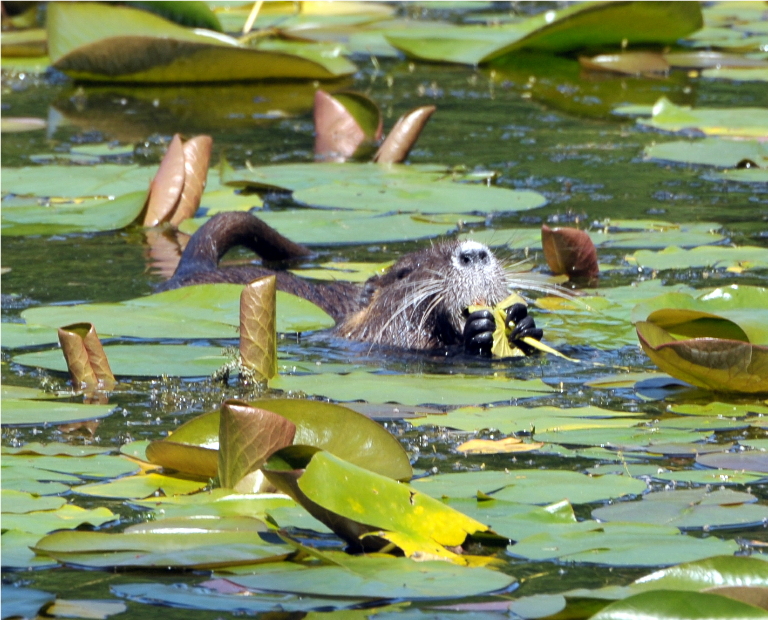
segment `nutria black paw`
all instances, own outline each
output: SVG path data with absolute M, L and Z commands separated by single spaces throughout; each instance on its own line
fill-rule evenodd
M 485 357 L 491 357 L 491 350 L 493 343 L 493 336 L 495 329 L 495 321 L 491 311 L 484 309 L 469 314 L 463 330 L 463 336 L 465 352 L 471 355 L 477 355 Z
M 515 326 L 509 338 L 510 343 L 528 355 L 532 354 L 536 349 L 521 340 L 525 337 L 530 337 L 536 340 L 540 340 L 543 336 L 543 330 L 536 327 L 534 320 L 528 313 L 527 306 L 522 303 L 516 303 L 507 309 L 506 314 L 506 318 L 507 324 L 513 323 Z

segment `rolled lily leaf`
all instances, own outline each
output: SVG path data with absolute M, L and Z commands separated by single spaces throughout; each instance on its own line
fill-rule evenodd
M 436 106 L 424 106 L 415 109 L 400 117 L 372 160 L 378 163 L 399 163 L 405 160 L 427 122 L 436 109 Z
M 74 78 L 94 81 L 176 83 L 238 81 L 277 78 L 300 79 L 331 79 L 354 72 L 355 66 L 343 57 L 324 55 L 315 49 L 306 49 L 302 55 L 253 49 L 230 37 L 210 30 L 185 28 L 150 13 L 126 7 L 94 3 L 55 2 L 50 4 L 47 19 L 49 52 L 54 67 Z
M 258 379 L 267 380 L 277 375 L 276 290 L 276 276 L 267 276 L 253 281 L 244 288 L 240 300 L 240 354 L 243 365 L 251 369 Z
M 208 136 L 197 136 L 183 144 L 179 134 L 175 134 L 155 176 L 151 183 L 143 220 L 143 226 L 152 227 L 164 222 L 171 222 L 175 227 L 184 220 L 193 216 L 197 210 L 205 187 L 212 146 L 212 138 Z
M 768 392 L 768 347 L 755 345 L 743 341 L 712 338 L 697 338 L 685 340 L 677 340 L 668 332 L 650 321 L 642 321 L 635 324 L 640 343 L 644 351 L 658 367 L 672 376 L 702 388 L 725 392 L 759 393 Z
M 551 229 L 546 225 L 542 225 L 542 246 L 547 264 L 555 275 L 565 274 L 572 278 L 595 278 L 599 275 L 599 271 L 596 248 L 590 237 L 585 231 L 569 228 L 559 228 Z
M 342 162 L 353 155 L 365 141 L 374 142 L 380 140 L 383 126 L 381 113 L 373 101 L 360 93 L 343 92 L 332 95 L 317 89 L 314 100 L 315 148 L 315 155 L 324 161 Z
M 391 540 L 410 556 L 423 553 L 454 559 L 454 554 L 445 548 L 462 545 L 468 535 L 490 531 L 487 526 L 406 485 L 343 461 L 327 452 L 307 446 L 293 446 L 275 453 L 265 464 L 263 470 L 268 479 L 280 489 L 290 495 L 314 516 L 324 523 L 356 549 L 377 550 L 388 547 L 387 535 L 392 534 Z
M 58 333 L 61 346 L 75 388 L 85 387 L 105 389 L 110 389 L 115 386 L 116 380 L 111 370 L 105 353 L 92 323 L 76 323 L 59 328 Z
M 231 399 L 222 405 L 220 413 L 218 471 L 218 475 L 221 486 L 243 492 L 250 492 L 254 486 L 250 479 L 250 474 L 257 472 L 271 454 L 292 444 L 296 431 L 296 425 L 278 414 Z

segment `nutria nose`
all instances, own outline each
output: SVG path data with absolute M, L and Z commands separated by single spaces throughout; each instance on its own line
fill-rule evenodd
M 461 251 L 459 257 L 462 264 L 468 266 L 474 264 L 487 264 L 489 257 L 489 253 L 487 249 L 482 247 L 478 247 L 474 248 L 468 248 Z

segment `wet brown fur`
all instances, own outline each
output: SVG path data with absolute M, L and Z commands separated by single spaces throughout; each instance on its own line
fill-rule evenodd
M 261 276 L 276 275 L 278 289 L 304 298 L 323 308 L 337 323 L 335 330 L 338 335 L 349 339 L 413 349 L 434 349 L 460 343 L 464 322 L 463 311 L 472 304 L 494 305 L 507 296 L 507 278 L 501 265 L 486 246 L 475 242 L 452 240 L 436 243 L 425 249 L 404 256 L 382 275 L 372 277 L 362 286 L 346 282 L 315 284 L 280 269 L 288 261 L 310 255 L 308 248 L 291 242 L 250 213 L 233 212 L 216 215 L 193 235 L 172 278 L 159 287 L 165 290 L 193 284 L 224 282 L 245 284 Z M 276 269 L 252 265 L 219 268 L 218 262 L 228 250 L 237 245 L 245 245 Z

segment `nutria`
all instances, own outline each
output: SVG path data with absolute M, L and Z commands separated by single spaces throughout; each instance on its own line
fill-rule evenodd
M 487 309 L 468 314 L 467 308 L 472 305 L 494 306 L 507 297 L 510 280 L 504 269 L 488 247 L 475 241 L 447 240 L 402 257 L 382 275 L 372 277 L 362 286 L 346 282 L 315 284 L 281 269 L 289 261 L 311 255 L 310 249 L 289 240 L 250 213 L 228 212 L 215 215 L 192 236 L 172 277 L 159 290 L 167 290 L 193 284 L 224 282 L 245 284 L 261 276 L 275 274 L 278 289 L 300 296 L 318 305 L 336 321 L 335 333 L 343 337 L 360 341 L 420 350 L 438 350 L 459 346 L 469 354 L 489 356 L 495 324 L 492 314 Z M 517 325 L 510 338 L 513 344 L 527 353 L 533 350 L 519 339 L 525 336 L 541 339 L 543 330 L 536 328 L 523 303 L 512 305 L 506 317 Z M 229 249 L 241 244 L 258 254 L 268 266 L 246 265 L 219 268 L 218 262 Z

